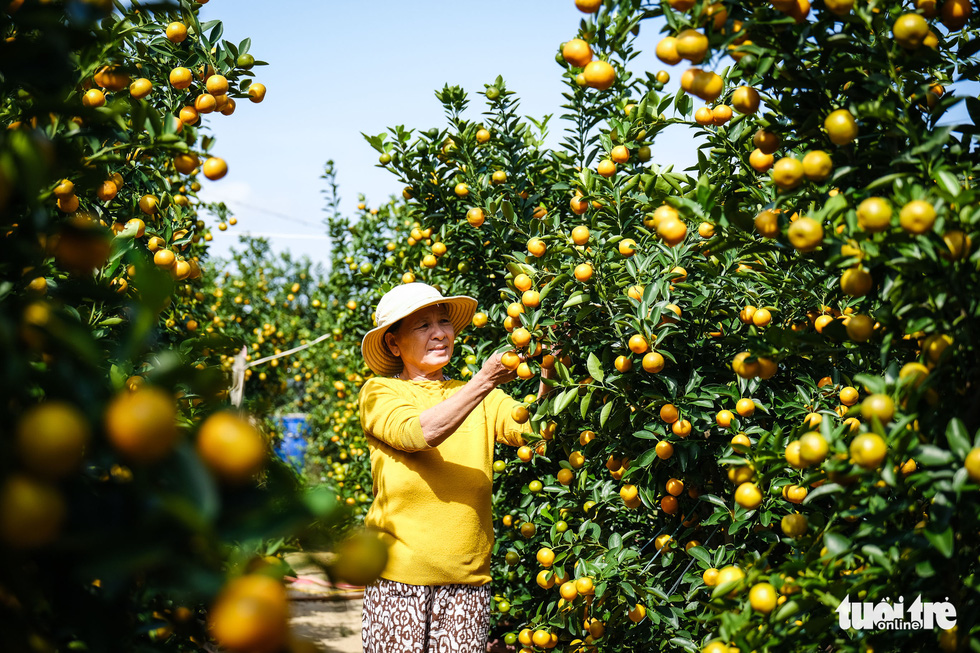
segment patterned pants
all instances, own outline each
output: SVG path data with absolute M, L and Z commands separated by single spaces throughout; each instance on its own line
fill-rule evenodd
M 362 640 L 364 653 L 485 653 L 489 626 L 490 584 L 479 586 L 464 585 L 418 586 L 380 579 L 365 588 L 362 618 Z

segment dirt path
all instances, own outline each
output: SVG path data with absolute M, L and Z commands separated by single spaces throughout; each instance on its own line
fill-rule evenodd
M 361 643 L 361 600 L 344 600 L 334 601 L 305 599 L 292 601 L 290 605 L 292 630 L 296 635 L 313 643 L 326 653 L 358 653 L 362 650 Z
M 324 653 L 358 653 L 362 651 L 361 640 L 361 618 L 362 602 L 360 598 L 341 598 L 327 591 L 317 592 L 316 584 L 308 583 L 303 591 L 296 589 L 290 590 L 291 627 L 295 635 L 316 644 Z M 314 565 L 309 565 L 301 555 L 288 555 L 287 559 L 299 577 L 313 581 L 327 581 L 320 569 Z

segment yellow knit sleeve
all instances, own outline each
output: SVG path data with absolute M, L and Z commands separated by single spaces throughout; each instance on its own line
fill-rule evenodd
M 523 424 L 516 422 L 511 415 L 513 408 L 521 404 L 499 388 L 495 388 L 485 399 L 488 418 L 494 430 L 494 435 L 496 442 L 513 446 L 520 446 L 526 444 L 522 435 L 533 432 L 530 421 Z
M 420 420 L 421 410 L 411 403 L 408 396 L 399 393 L 395 382 L 388 382 L 373 377 L 362 386 L 359 396 L 359 406 L 361 425 L 366 435 L 372 436 L 394 448 L 409 452 L 432 449 L 425 441 Z

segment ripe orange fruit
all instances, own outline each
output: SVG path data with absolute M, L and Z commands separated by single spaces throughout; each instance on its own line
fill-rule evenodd
M 777 601 L 777 594 L 774 586 L 767 582 L 756 583 L 750 590 L 749 595 L 749 601 L 752 608 L 756 611 L 765 614 L 769 614 L 776 607 Z
M 865 469 L 875 469 L 881 465 L 887 453 L 887 446 L 883 438 L 879 435 L 875 433 L 863 433 L 854 438 L 849 448 L 851 458 L 855 464 Z
M 844 293 L 853 297 L 858 297 L 866 295 L 872 289 L 872 279 L 870 273 L 862 266 L 858 265 L 847 270 L 842 274 L 840 281 L 840 287 Z
M 610 159 L 616 163 L 626 163 L 629 159 L 629 152 L 628 148 L 622 145 L 618 145 L 613 147 L 610 153 Z
M 202 166 L 202 171 L 205 177 L 211 180 L 216 180 L 220 179 L 226 175 L 229 168 L 223 159 L 216 157 L 209 157 Z
M 512 370 L 516 370 L 521 361 L 520 356 L 512 349 L 501 354 L 500 363 L 506 368 Z
M 584 67 L 593 59 L 593 53 L 591 48 L 587 42 L 579 38 L 575 38 L 565 43 L 562 49 L 562 55 L 566 62 L 575 67 Z
M 597 170 L 598 174 L 606 178 L 612 177 L 616 172 L 616 164 L 612 161 L 604 158 L 597 166 Z
M 712 587 L 717 585 L 718 579 L 719 570 L 715 568 L 709 568 L 704 571 L 702 575 L 702 579 L 706 586 Z M 727 653 L 727 646 L 725 652 Z
M 972 247 L 972 242 L 970 236 L 960 229 L 952 229 L 947 231 L 943 235 L 943 240 L 947 247 L 947 251 L 941 251 L 940 255 L 944 260 L 953 261 L 964 259 L 969 255 Z
M 973 10 L 970 0 L 944 0 L 941 9 L 941 21 L 946 28 L 951 31 L 960 29 L 965 26 Z
M 628 340 L 628 347 L 634 354 L 643 354 L 649 350 L 649 343 L 643 335 L 639 334 L 635 334 Z
M 530 416 L 528 409 L 522 405 L 518 405 L 513 407 L 511 414 L 512 419 L 516 422 L 520 424 L 526 423 L 529 420 Z M 519 370 L 520 365 L 518 367 Z
M 583 72 L 585 79 L 587 85 L 598 90 L 605 90 L 609 88 L 614 84 L 616 77 L 615 69 L 606 61 L 595 60 L 588 63 L 585 67 Z
M 105 96 L 102 90 L 96 89 L 90 89 L 82 96 L 82 105 L 88 108 L 95 108 L 104 106 L 106 102 Z
M 636 252 L 636 241 L 630 238 L 625 238 L 618 243 L 618 250 L 621 255 L 625 257 L 630 257 Z
M 731 424 L 734 418 L 734 414 L 728 410 L 720 410 L 716 415 L 716 423 L 719 427 L 724 428 L 728 428 Z
M 660 459 L 665 460 L 671 458 L 674 452 L 674 447 L 670 442 L 664 441 L 659 441 L 655 448 L 656 454 Z
M 786 515 L 781 519 L 780 526 L 783 533 L 786 537 L 796 538 L 805 534 L 808 527 L 808 521 L 805 515 L 798 513 L 794 513 Z
M 749 398 L 740 398 L 736 404 L 736 412 L 743 417 L 751 417 L 755 411 L 755 405 L 753 400 Z
M 869 421 L 876 417 L 884 424 L 889 423 L 894 415 L 894 402 L 890 396 L 883 394 L 871 394 L 862 402 L 861 409 L 862 416 L 865 420 Z
M 704 60 L 709 45 L 707 36 L 693 29 L 684 29 L 676 37 L 676 51 L 678 55 L 694 64 L 700 63 Z
M 768 154 L 774 153 L 779 146 L 781 141 L 779 136 L 763 129 L 758 129 L 753 137 L 753 145 L 763 153 Z
M 536 257 L 540 257 L 544 255 L 547 250 L 546 244 L 540 238 L 534 237 L 528 241 L 527 247 L 529 254 Z
M 577 280 L 581 282 L 587 282 L 593 276 L 593 269 L 590 263 L 581 263 L 574 268 L 574 275 Z
M 843 16 L 849 13 L 852 9 L 854 4 L 854 0 L 825 0 L 825 4 L 828 10 L 838 16 Z
M 732 107 L 741 114 L 753 114 L 758 111 L 760 104 L 760 96 L 757 90 L 749 86 L 741 86 L 736 88 L 732 95 L 731 102 Z
M 755 148 L 749 156 L 749 165 L 757 172 L 761 174 L 767 172 L 773 165 L 775 159 L 773 155 L 764 153 L 760 148 Z
M 249 574 L 230 581 L 222 590 L 208 614 L 208 628 L 220 647 L 235 651 L 248 651 L 256 653 L 274 653 L 285 646 L 288 629 L 288 602 L 286 590 L 280 581 L 262 574 Z
M 672 36 L 667 36 L 660 40 L 657 45 L 655 51 L 656 56 L 663 62 L 669 65 L 675 65 L 683 59 L 677 50 L 677 39 Z
M 193 80 L 193 75 L 190 70 L 185 67 L 176 67 L 169 73 L 169 82 L 175 89 L 182 90 L 189 88 Z
M 766 327 L 771 321 L 771 312 L 765 308 L 760 308 L 753 313 L 751 320 L 756 327 L 762 328 Z
M 208 417 L 201 426 L 198 432 L 196 448 L 201 459 L 218 478 L 227 483 L 236 485 L 245 483 L 261 470 L 266 462 L 267 450 L 265 438 L 249 421 L 229 412 L 219 412 Z
M 56 487 L 21 473 L 13 473 L 8 476 L 0 487 L 0 540 L 10 547 L 16 549 L 28 549 L 46 545 L 58 538 L 66 513 L 66 505 L 63 497 Z
M 852 114 L 846 109 L 838 109 L 829 114 L 825 120 L 824 126 L 832 143 L 840 146 L 849 144 L 857 137 L 858 131 L 858 126 Z
M 267 91 L 264 84 L 253 82 L 248 89 L 249 100 L 254 103 L 261 103 L 264 99 Z
M 47 400 L 28 409 L 16 424 L 17 449 L 24 466 L 33 473 L 51 479 L 60 478 L 77 468 L 84 455 L 86 446 L 91 436 L 91 429 L 85 416 L 75 405 L 59 400 Z
M 670 494 L 676 497 L 683 493 L 684 488 L 684 484 L 682 480 L 674 478 L 671 478 L 666 482 L 665 487 L 666 491 Z
M 682 438 L 689 436 L 692 430 L 692 425 L 690 421 L 685 419 L 679 419 L 671 425 L 672 433 Z
M 862 201 L 858 206 L 856 213 L 859 227 L 866 231 L 873 233 L 881 231 L 889 227 L 891 222 L 892 210 L 891 206 L 888 201 L 880 197 L 871 197 Z
M 789 190 L 798 186 L 802 181 L 804 177 L 804 167 L 801 161 L 792 157 L 784 157 L 777 161 L 773 166 L 771 176 L 773 183 L 779 188 L 783 190 Z
M 912 200 L 903 206 L 899 215 L 899 222 L 903 229 L 912 234 L 922 234 L 931 230 L 936 219 L 936 211 L 931 203 L 921 200 Z
M 668 245 L 672 247 L 678 245 L 686 238 L 687 232 L 687 227 L 685 223 L 678 219 L 666 219 L 660 223 L 657 229 L 657 233 L 661 236 Z
M 697 69 L 692 69 L 694 73 L 693 77 L 688 77 L 690 88 L 686 90 L 703 100 L 707 102 L 711 102 L 715 100 L 720 96 L 724 89 L 724 80 L 714 72 Z M 682 75 L 682 84 L 685 84 L 685 77 Z
M 980 482 L 980 447 L 974 448 L 968 453 L 964 462 L 964 466 L 967 470 L 969 477 L 975 482 Z
M 746 452 L 750 449 L 752 444 L 751 441 L 745 433 L 738 433 L 730 439 L 730 444 L 735 451 L 742 452 Z
M 700 107 L 695 113 L 694 118 L 697 124 L 704 126 L 714 124 L 714 120 L 712 110 L 708 107 Z
M 588 227 L 582 225 L 574 227 L 571 233 L 572 241 L 577 245 L 581 246 L 587 244 L 590 237 L 590 233 Z
M 154 253 L 154 262 L 157 266 L 168 270 L 174 267 L 176 263 L 176 256 L 172 250 L 166 249 L 160 249 Z
M 657 352 L 649 352 L 642 359 L 641 365 L 646 372 L 651 373 L 659 373 L 665 366 L 665 361 L 662 355 Z
M 217 106 L 217 102 L 214 96 L 206 93 L 196 96 L 194 103 L 194 108 L 200 114 L 207 114 L 213 112 Z
M 105 411 L 105 430 L 110 443 L 126 459 L 135 463 L 153 463 L 168 456 L 178 441 L 180 435 L 176 425 L 176 408 L 172 396 L 161 388 L 150 386 L 143 386 L 133 392 L 123 392 L 116 395 Z
M 819 150 L 814 150 L 807 153 L 802 160 L 803 172 L 807 179 L 811 181 L 823 181 L 831 176 L 833 168 L 831 157 L 825 151 Z
M 646 608 L 641 604 L 635 604 L 635 607 L 628 612 L 628 617 L 632 623 L 639 623 L 645 618 L 646 614 Z
M 733 112 L 731 107 L 724 104 L 713 107 L 712 111 L 713 123 L 717 126 L 725 125 L 733 116 Z
M 767 238 L 772 238 L 779 234 L 778 215 L 774 210 L 764 210 L 757 215 L 754 221 L 755 227 L 759 234 Z
M 929 32 L 929 25 L 923 16 L 916 13 L 905 13 L 893 22 L 892 30 L 893 36 L 896 42 L 902 47 L 909 50 L 914 50 L 920 47 Z
M 598 12 L 602 5 L 602 0 L 575 0 L 575 5 L 581 12 L 590 14 Z
M 679 412 L 673 404 L 668 403 L 661 407 L 659 414 L 661 419 L 665 422 L 669 424 L 676 422 L 679 418 Z
M 846 386 L 839 392 L 839 399 L 844 406 L 852 406 L 856 404 L 860 395 L 857 390 L 850 386 Z
M 798 250 L 802 252 L 808 252 L 813 250 L 823 241 L 824 231 L 822 225 L 814 219 L 806 217 L 802 217 L 791 224 L 788 230 L 788 237 L 792 245 Z
M 173 162 L 174 167 L 180 174 L 190 174 L 199 164 L 199 159 L 194 153 L 180 153 L 174 157 Z
M 723 585 L 727 583 L 739 582 L 745 578 L 745 573 L 739 567 L 732 565 L 719 569 L 717 576 L 716 585 Z M 728 596 L 732 596 L 736 594 L 738 588 L 737 588 Z
M 181 43 L 186 39 L 188 34 L 187 28 L 182 22 L 171 22 L 165 29 L 167 39 L 174 43 Z
M 181 122 L 185 125 L 192 125 L 199 121 L 199 113 L 195 107 L 191 106 L 185 106 L 180 111 L 178 116 Z
M 99 200 L 103 202 L 109 202 L 118 194 L 118 188 L 113 180 L 105 180 L 96 187 L 96 195 Z
M 756 484 L 751 482 L 744 482 L 737 487 L 735 494 L 735 501 L 744 508 L 751 510 L 758 508 L 762 501 L 762 493 Z
M 518 458 L 523 462 L 529 462 L 533 456 L 533 450 L 529 447 L 525 445 L 520 447 L 517 452 Z
M 811 431 L 806 433 L 799 438 L 799 457 L 802 464 L 807 466 L 822 463 L 827 457 L 829 450 L 829 446 L 827 442 L 821 434 L 816 432 Z
M 205 86 L 208 93 L 214 96 L 223 96 L 227 94 L 229 90 L 229 84 L 227 78 L 222 75 L 215 74 L 207 78 Z

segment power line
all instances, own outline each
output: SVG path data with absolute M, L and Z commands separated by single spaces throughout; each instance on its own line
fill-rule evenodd
M 286 233 L 279 233 L 257 232 L 247 231 L 240 234 L 244 236 L 268 238 L 291 238 L 313 240 L 329 240 L 329 236 L 320 234 Z
M 236 200 L 226 200 L 225 204 L 231 204 L 257 212 L 269 215 L 292 222 L 315 228 L 324 229 L 324 224 L 314 224 L 302 219 L 293 217 L 286 214 Z

